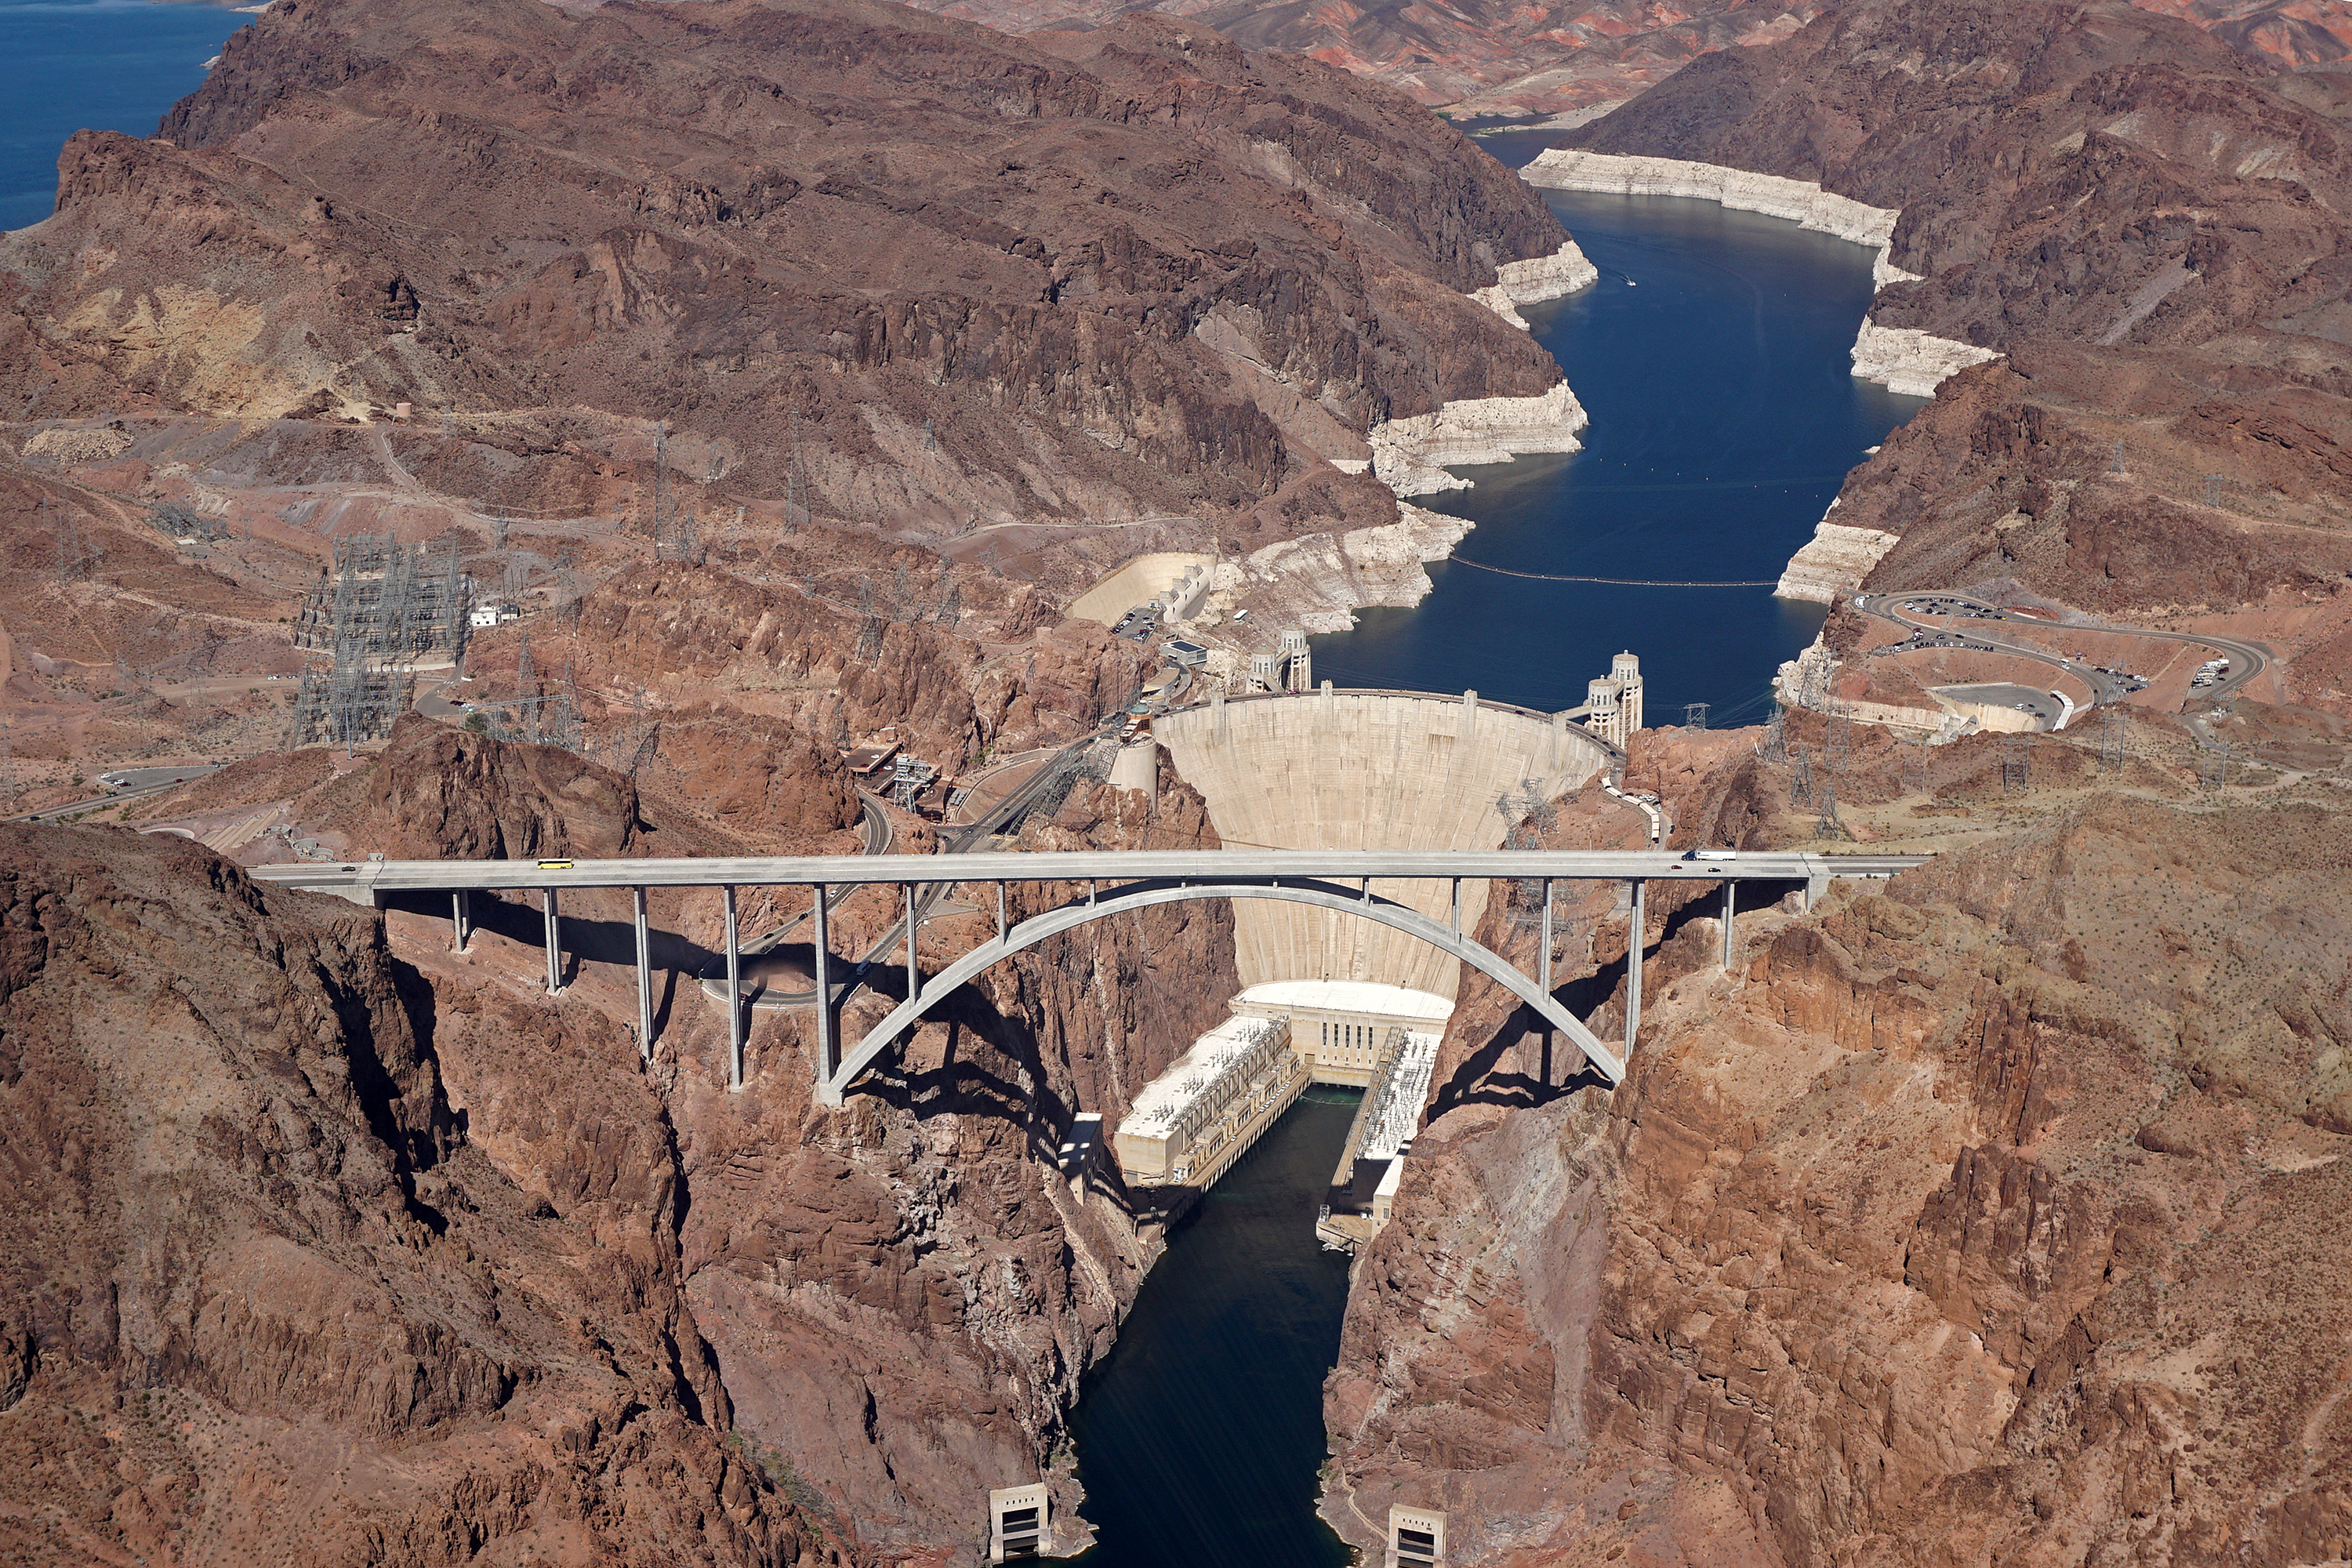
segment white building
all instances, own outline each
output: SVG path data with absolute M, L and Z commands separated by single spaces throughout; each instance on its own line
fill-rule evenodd
M 1290 1047 L 1288 1027 L 1280 1021 L 1234 1016 L 1201 1037 L 1191 1049 L 1139 1092 L 1115 1135 L 1114 1147 L 1124 1179 L 1130 1186 L 1181 1185 L 1205 1188 L 1222 1175 L 1288 1107 L 1309 1080 L 1308 1062 Z

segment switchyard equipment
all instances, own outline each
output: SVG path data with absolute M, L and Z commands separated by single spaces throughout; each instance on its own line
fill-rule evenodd
M 297 696 L 289 745 L 366 743 L 387 737 L 408 689 L 404 671 L 422 661 L 461 660 L 470 621 L 471 581 L 462 571 L 454 540 L 442 551 L 402 544 L 391 534 L 350 534 L 336 539 L 331 579 L 324 575 L 297 613 L 295 646 L 328 652 L 329 664 L 306 668 Z
M 455 540 L 441 550 L 400 544 L 391 534 L 349 534 L 336 539 L 331 575 L 323 574 L 298 612 L 293 637 L 297 647 L 329 651 L 337 663 L 375 661 L 387 665 L 411 665 L 444 658 L 454 663 L 462 653 L 468 630 L 473 584 L 462 570 Z

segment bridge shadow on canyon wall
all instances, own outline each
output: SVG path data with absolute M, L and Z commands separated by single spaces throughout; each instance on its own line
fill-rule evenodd
M 634 921 L 608 919 L 560 909 L 562 926 L 561 983 L 568 986 L 580 979 L 586 963 L 606 963 L 633 971 L 636 955 Z M 724 955 L 680 934 L 652 926 L 647 933 L 650 960 L 654 973 L 654 1022 L 656 1040 L 667 1030 L 681 988 L 697 988 L 695 977 Z M 478 891 L 469 900 L 469 920 L 474 933 L 488 933 L 543 952 L 545 934 L 542 910 L 533 903 Z M 450 923 L 451 903 L 447 894 L 403 892 L 386 895 L 385 910 L 416 914 Z
M 939 1007 L 930 1020 L 946 1026 L 938 1060 L 910 1063 L 903 1052 L 877 1061 L 858 1089 L 921 1121 L 950 1114 L 979 1118 L 1018 1131 L 1032 1159 L 1057 1168 L 1079 1109 L 1053 1086 L 1035 1032 L 1024 1022 L 1000 1014 L 976 987 L 963 986 Z M 1426 1113 L 1430 1121 L 1467 1104 L 1528 1110 L 1609 1083 L 1575 1048 L 1523 1005 L 1438 1089 Z M 697 977 L 724 955 L 680 934 L 656 928 L 648 935 L 656 972 L 656 1038 L 667 1031 L 681 991 L 699 992 Z M 635 961 L 634 922 L 567 912 L 562 916 L 562 981 L 569 985 L 591 962 L 632 968 Z M 1173 1218 L 1200 1195 L 1194 1189 L 1154 1189 L 1146 1203 L 1124 1187 L 1108 1142 L 1113 1127 L 1104 1125 L 1104 1142 L 1083 1165 L 1084 1188 L 1139 1221 Z M 1622 957 L 1551 993 L 1572 1014 L 1621 1029 L 1627 961 Z M 474 928 L 529 948 L 544 947 L 544 916 L 535 904 L 477 894 L 469 906 Z M 1645 963 L 1695 919 L 1714 918 L 1721 910 L 1717 895 L 1708 889 L 1669 912 L 1660 937 L 1644 948 Z M 862 988 L 892 1007 L 906 997 L 904 969 L 883 963 L 866 973 Z M 386 907 L 446 921 L 450 910 L 445 894 L 393 895 Z M 1742 884 L 1741 903 L 1749 910 L 1764 909 L 1803 883 L 1751 881 Z M 745 1005 L 747 1046 L 756 1013 Z M 842 959 L 842 973 L 853 972 L 856 961 Z M 799 1055 L 809 1047 L 798 1041 L 786 1048 Z M 845 1016 L 845 1037 L 857 1033 Z
M 1531 1109 L 1583 1090 L 1612 1087 L 1570 1043 L 1557 1037 L 1540 1016 L 1523 1005 L 1514 1009 L 1486 1044 L 1465 1058 L 1433 1097 L 1428 1114 L 1430 1121 L 1462 1105 L 1489 1105 L 1510 1109 Z M 1628 958 L 1621 957 L 1588 975 L 1555 988 L 1551 994 L 1577 1017 L 1608 1023 L 1611 1028 L 1594 1027 L 1605 1040 L 1621 1034 Z M 1717 919 L 1721 910 L 1720 895 L 1710 889 L 1670 911 L 1659 939 L 1644 944 L 1645 995 L 1653 984 L 1645 966 L 1695 919 Z M 1765 909 L 1804 883 L 1759 880 L 1741 883 L 1739 900 L 1748 910 Z

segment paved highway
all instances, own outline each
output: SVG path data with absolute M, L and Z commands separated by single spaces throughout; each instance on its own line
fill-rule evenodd
M 32 823 L 51 823 L 64 820 L 88 811 L 154 795 L 219 770 L 217 763 L 167 768 L 138 768 L 119 770 L 100 775 L 99 783 L 108 787 L 108 794 L 6 819 Z
M 2230 660 L 2224 679 L 2200 690 L 2205 699 L 2218 700 L 2234 692 L 2268 667 L 2272 655 L 2260 645 L 2201 633 L 2183 633 L 2106 625 L 2056 622 L 2009 611 L 1958 593 L 1913 592 L 1856 595 L 1851 602 L 1856 610 L 1895 622 L 1915 633 L 1906 643 L 1873 650 L 1880 653 L 1943 646 L 2003 652 L 2060 668 L 2081 679 L 2093 691 L 2095 705 L 2118 701 L 2139 688 L 2085 663 L 2024 646 L 1996 632 L 1965 629 L 1916 618 L 1923 615 L 1941 615 L 1949 619 L 2000 622 L 2050 631 L 2070 630 L 2187 643 L 2210 647 Z
M 1926 856 L 1745 850 L 1727 859 L 1689 859 L 1663 849 L 1614 851 L 1229 850 L 987 852 L 957 856 L 725 858 L 556 861 L 472 860 L 383 861 L 263 866 L 250 875 L 273 884 L 336 894 L 365 904 L 392 892 L 637 887 L 950 885 L 957 883 L 1051 880 L 1107 883 L 1291 879 L 1351 883 L 1360 879 L 1750 879 L 1802 880 L 1830 877 L 1885 878 L 1925 862 Z

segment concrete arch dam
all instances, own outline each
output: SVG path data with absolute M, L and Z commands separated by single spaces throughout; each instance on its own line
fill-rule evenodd
M 1496 808 L 1500 797 L 1534 792 L 1546 800 L 1595 781 L 1618 760 L 1614 748 L 1566 718 L 1462 698 L 1390 692 L 1338 692 L 1327 688 L 1318 692 L 1213 700 L 1157 718 L 1151 730 L 1177 774 L 1203 795 L 1212 822 L 1228 848 L 1369 851 L 1480 851 L 1499 848 L 1512 825 Z M 1403 931 L 1306 904 L 1252 900 L 1234 906 L 1237 966 L 1244 986 L 1297 980 L 1359 981 L 1397 986 L 1454 1000 L 1460 985 L 1461 959 Z M 1433 879 L 1385 884 L 1382 894 L 1444 926 L 1454 921 L 1452 883 Z M 1476 879 L 1461 885 L 1460 930 L 1474 930 L 1487 904 L 1489 883 Z

